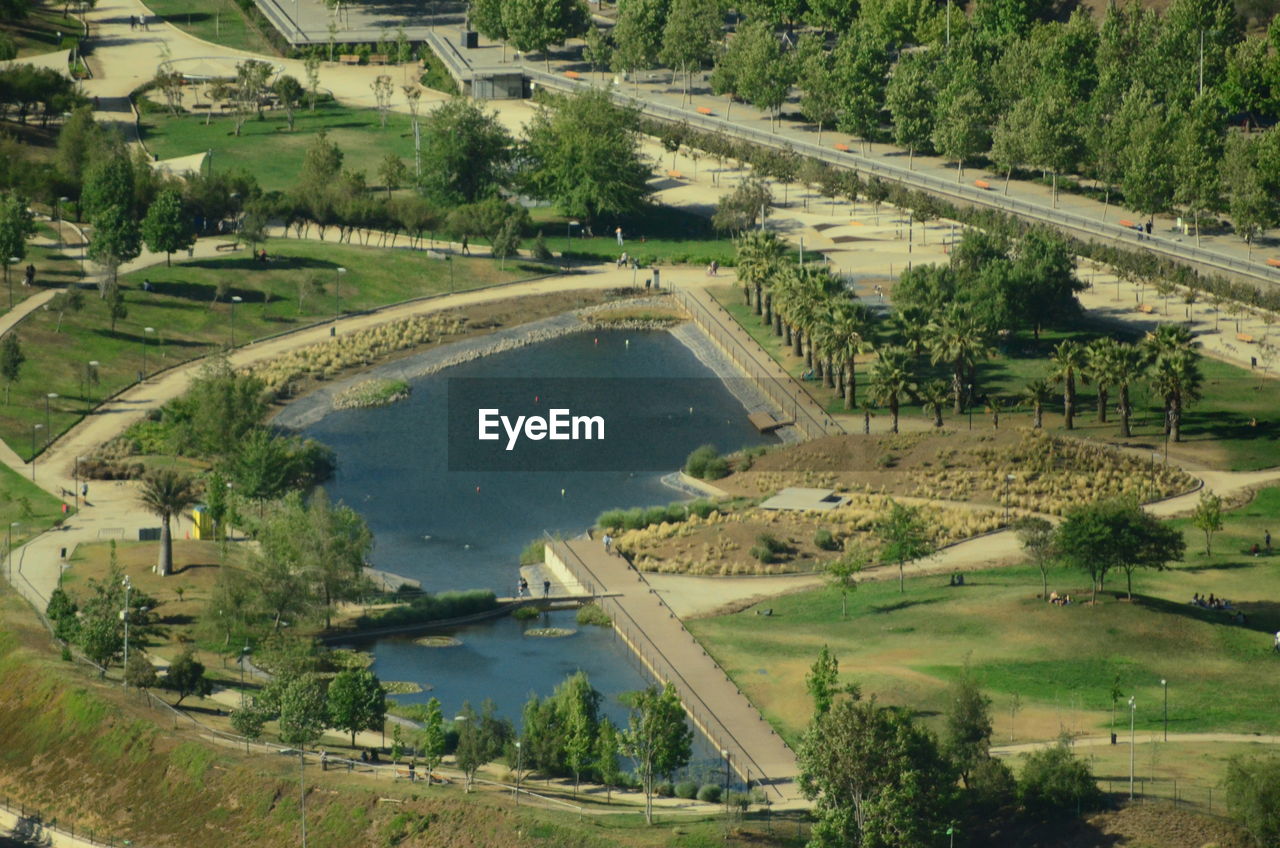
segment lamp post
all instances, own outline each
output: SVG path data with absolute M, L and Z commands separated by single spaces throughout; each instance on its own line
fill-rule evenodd
M 973 401 L 973 383 L 968 383 L 967 388 L 968 425 L 968 429 L 972 431 L 973 421 L 972 409 Z
M 519 807 L 520 799 L 519 795 L 521 783 L 522 763 L 522 746 L 520 740 L 515 740 L 514 745 L 517 751 L 517 759 L 516 782 L 514 793 L 515 797 L 515 805 Z M 427 778 L 430 779 L 429 773 Z
M 251 649 L 247 639 L 240 655 L 240 692 L 241 708 L 243 711 L 245 704 L 245 696 L 244 683 L 245 665 L 246 659 L 249 654 Z
M 38 423 L 33 425 L 32 432 L 31 465 L 31 469 L 32 481 L 34 482 L 36 478 L 36 445 L 37 431 L 44 428 L 44 425 Z
M 1167 742 L 1168 732 L 1168 698 L 1167 679 L 1162 678 L 1161 683 L 1163 691 L 1163 741 Z
M 1136 701 L 1134 697 L 1130 697 L 1128 704 L 1130 709 L 1131 719 L 1130 771 L 1129 782 L 1129 789 L 1130 799 L 1133 800 L 1134 796 L 1135 750 L 1135 730 Z
M 562 256 L 563 262 L 563 266 L 567 268 L 568 262 L 568 252 L 571 246 L 572 232 L 572 227 L 580 226 L 580 222 L 576 220 L 571 220 L 566 222 L 566 247 L 565 252 Z
M 58 398 L 60 396 L 57 393 L 51 392 L 46 394 L 45 401 L 45 410 L 46 416 L 45 428 L 47 432 L 47 436 L 51 434 L 50 415 L 50 401 Z
M 468 794 L 471 790 L 471 772 L 463 770 L 465 779 L 464 784 L 464 792 Z M 464 714 L 459 714 L 454 717 L 454 722 L 465 725 L 469 720 L 469 716 Z
M 65 204 L 69 201 L 68 197 L 63 196 L 55 199 L 54 208 L 55 206 L 55 219 L 58 238 L 58 244 L 60 249 L 64 247 L 65 243 L 62 235 L 60 211 L 61 205 Z
M 1009 523 L 1010 513 L 1010 500 L 1009 496 L 1010 492 L 1010 484 L 1015 479 L 1015 475 L 1011 473 L 1005 476 L 1005 495 L 1004 499 L 1005 513 L 1005 523 Z
M 244 301 L 241 296 L 236 295 L 231 297 L 230 327 L 231 347 L 235 348 L 235 330 L 234 326 L 235 312 L 236 305 Z
M 92 385 L 96 377 L 96 370 L 100 363 L 96 360 L 91 360 L 86 363 L 85 380 L 85 395 L 88 406 L 85 414 L 91 414 L 93 408 L 92 393 Z
M 148 326 L 144 328 L 144 334 L 142 338 L 142 371 L 144 380 L 147 373 L 147 354 L 148 340 L 149 336 L 155 332 L 153 327 Z
M 334 320 L 337 321 L 341 311 L 340 288 L 342 276 L 348 271 L 345 267 L 337 267 L 335 274 L 336 281 L 335 288 L 335 307 Z
M 121 613 L 121 617 L 124 623 L 124 665 L 127 670 L 129 646 L 129 607 L 131 588 L 131 581 L 129 576 L 125 575 L 122 582 L 125 590 L 125 605 Z

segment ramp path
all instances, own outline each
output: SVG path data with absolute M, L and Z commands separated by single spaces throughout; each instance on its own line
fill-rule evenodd
M 744 781 L 754 781 L 766 790 L 772 805 L 804 804 L 796 779 L 799 771 L 795 754 L 714 660 L 702 648 L 663 599 L 621 555 L 606 553 L 600 541 L 586 537 L 572 540 L 550 540 L 546 550 L 553 567 L 563 567 L 583 587 L 598 598 L 597 603 L 613 617 L 615 630 L 656 678 L 675 687 L 693 724 L 703 732 Z

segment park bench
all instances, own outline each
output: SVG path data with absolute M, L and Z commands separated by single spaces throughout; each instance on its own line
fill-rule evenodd
M 682 173 L 677 170 L 670 170 L 667 172 L 667 176 L 674 179 L 682 179 L 683 177 Z
M 1131 229 L 1135 228 L 1137 225 L 1133 221 L 1126 219 L 1122 219 L 1117 222 L 1119 226 Z
M 211 108 L 211 104 L 197 103 L 196 104 L 192 104 L 190 108 L 194 110 L 207 110 Z
M 360 61 L 360 57 L 356 54 L 343 54 L 338 56 L 340 64 L 349 65 L 358 65 Z
M 699 114 L 709 116 L 714 114 L 712 109 L 708 107 L 697 107 L 695 111 Z
M 216 246 L 216 250 L 220 252 L 227 251 L 233 251 L 241 249 L 241 245 L 237 243 L 228 242 L 219 244 Z
M 1239 341 L 1246 343 L 1254 343 L 1256 340 L 1254 336 L 1250 334 L 1244 333 L 1237 333 L 1235 338 Z
M 1268 266 L 1280 268 L 1280 258 L 1273 258 L 1275 257 L 1266 259 L 1266 263 Z
M 389 63 L 389 54 L 371 54 L 369 57 L 369 64 L 374 65 L 385 65 Z
M 1154 314 L 1155 308 L 1149 304 L 1142 303 L 1136 306 L 1135 309 L 1140 312 L 1147 314 Z
M 565 71 L 564 76 L 570 79 L 577 80 L 581 79 L 581 75 L 578 71 L 568 70 L 570 71 Z
M 991 190 L 991 185 L 988 181 L 979 179 L 974 181 L 974 185 L 978 188 L 984 190 Z
M 850 152 L 850 149 L 848 145 L 842 143 L 838 143 L 834 145 L 834 149 L 841 152 Z

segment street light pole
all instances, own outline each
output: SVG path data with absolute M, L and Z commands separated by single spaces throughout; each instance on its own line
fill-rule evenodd
M 1164 726 L 1163 733 L 1163 741 L 1167 742 L 1168 734 L 1168 698 L 1167 679 L 1162 678 L 1161 683 L 1163 690 L 1163 722 Z
M 1136 701 L 1134 697 L 1130 697 L 1129 702 L 1131 718 L 1130 770 L 1129 783 L 1129 790 L 1130 800 L 1134 800 L 1135 750 L 1135 730 Z
M 143 374 L 142 378 L 144 381 L 147 373 L 147 356 L 148 338 L 154 331 L 153 327 L 148 326 L 144 328 L 144 335 L 142 338 L 142 360 L 143 366 L 142 370 Z
M 336 279 L 335 292 L 335 309 L 334 318 L 335 322 L 338 320 L 341 309 L 340 292 L 341 278 L 348 270 L 344 267 L 337 267 L 335 275 Z
M 522 746 L 520 740 L 515 740 L 514 745 L 517 751 L 517 761 L 516 782 L 514 794 L 515 794 L 515 805 L 519 806 L 520 800 L 519 793 L 520 793 L 522 766 Z M 430 773 L 428 773 L 428 780 L 430 780 Z
M 36 445 L 37 431 L 44 428 L 44 425 L 38 423 L 33 425 L 32 432 L 31 467 L 32 482 L 36 480 Z
M 45 428 L 47 432 L 47 436 L 51 435 L 50 415 L 50 401 L 57 398 L 59 394 L 52 392 L 46 394 L 45 403 L 45 410 L 46 416 Z
M 973 425 L 973 417 L 972 413 L 973 397 L 973 386 L 971 382 L 967 386 L 968 425 L 968 429 L 972 431 Z
M 240 692 L 241 708 L 243 711 L 245 704 L 244 676 L 245 670 L 245 663 L 247 656 L 250 652 L 250 646 L 247 640 L 240 655 Z
M 91 360 L 86 364 L 85 381 L 85 394 L 88 406 L 85 414 L 90 414 L 93 408 L 92 395 L 92 385 L 96 374 L 96 370 L 100 363 L 96 360 Z
M 234 325 L 235 313 L 235 308 L 237 304 L 243 302 L 243 300 L 241 296 L 236 295 L 231 297 L 230 327 L 231 343 L 231 347 L 235 348 L 235 329 Z
M 125 606 L 121 613 L 124 624 L 124 665 L 127 670 L 129 646 L 129 607 L 131 588 L 131 581 L 129 576 L 125 575 L 123 579 L 123 584 L 125 591 Z

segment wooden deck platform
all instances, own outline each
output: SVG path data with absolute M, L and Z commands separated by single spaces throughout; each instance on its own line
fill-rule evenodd
M 794 420 L 780 419 L 770 411 L 762 411 L 749 414 L 748 418 L 751 424 L 761 433 L 770 433 L 782 427 L 794 424 Z

